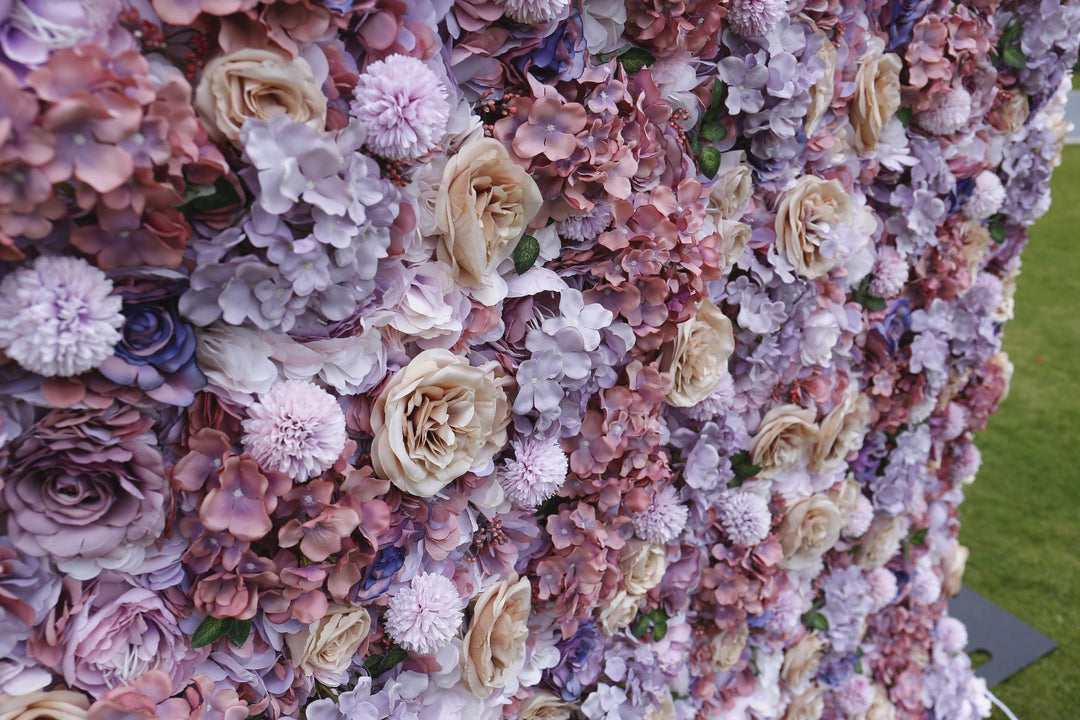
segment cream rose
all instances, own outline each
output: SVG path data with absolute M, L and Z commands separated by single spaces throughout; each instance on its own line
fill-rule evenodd
M 711 662 L 713 671 L 717 673 L 725 672 L 733 668 L 739 660 L 747 644 L 749 633 L 749 627 L 744 623 L 735 628 L 730 628 L 715 634 L 710 638 Z
M 505 445 L 509 414 L 508 401 L 503 388 L 507 381 L 496 377 L 497 362 L 472 367 L 466 359 L 442 349 L 430 349 L 422 352 L 392 377 L 372 407 L 370 420 L 373 433 L 372 462 L 378 476 L 388 480 L 404 492 L 421 497 L 431 497 L 453 480 L 478 465 L 487 462 Z
M 207 64 L 195 92 L 194 104 L 212 138 L 218 142 L 226 140 L 238 145 L 240 128 L 248 117 L 264 119 L 276 114 L 283 113 L 318 130 L 325 128 L 327 109 L 327 100 L 315 78 L 311 66 L 301 57 L 294 58 L 283 52 L 265 49 L 247 48 L 229 54 L 216 57 Z
M 796 643 L 785 651 L 781 672 L 781 677 L 788 687 L 796 691 L 801 690 L 816 674 L 821 661 L 828 649 L 829 643 L 816 632 L 810 632 Z
M 942 592 L 947 597 L 953 597 L 960 591 L 969 553 L 969 549 L 954 540 L 942 562 L 944 577 L 942 585 Z
M 828 491 L 828 496 L 838 508 L 843 526 L 847 525 L 858 506 L 859 499 L 862 495 L 861 485 L 849 476 L 841 483 Z
M 894 53 L 883 53 L 884 43 L 880 38 L 869 36 L 867 42 L 867 50 L 859 64 L 855 80 L 855 91 L 850 110 L 851 123 L 855 131 L 855 147 L 862 155 L 876 149 L 882 129 L 896 113 L 900 105 L 900 73 L 903 61 Z
M 364 607 L 339 607 L 332 607 L 322 619 L 299 632 L 285 635 L 294 665 L 306 675 L 313 675 L 325 685 L 336 686 L 345 680 L 344 674 L 371 631 L 371 617 Z
M 779 539 L 785 556 L 780 566 L 789 569 L 806 569 L 818 562 L 823 554 L 833 547 L 839 539 L 840 531 L 843 525 L 839 509 L 827 495 L 816 494 L 795 503 L 787 511 L 779 528 Z
M 539 691 L 523 701 L 519 709 L 518 720 L 570 720 L 574 705 L 564 701 L 556 694 L 546 691 Z
M 744 160 L 744 152 L 724 153 L 714 184 L 710 191 L 708 209 L 718 225 L 721 220 L 735 220 L 743 214 L 753 194 L 752 169 Z
M 894 706 L 890 700 L 887 691 L 878 684 L 874 691 L 874 696 L 870 706 L 865 713 L 863 720 L 895 720 L 896 716 L 896 711 Z
M 973 220 L 969 220 L 963 226 L 961 232 L 961 255 L 966 265 L 969 274 L 974 282 L 977 275 L 982 261 L 990 247 L 992 240 L 989 230 L 980 222 Z
M 820 425 L 820 433 L 810 452 L 810 467 L 817 472 L 827 472 L 841 467 L 849 453 L 860 448 L 863 440 L 870 409 L 869 399 L 865 395 L 850 393 L 823 419 Z
M 827 240 L 825 234 L 830 227 L 852 223 L 854 216 L 854 208 L 852 200 L 842 184 L 836 179 L 825 180 L 812 175 L 803 175 L 792 187 L 781 194 L 776 213 L 775 228 L 777 247 L 785 256 L 799 274 L 809 279 L 814 279 L 825 275 L 843 260 L 838 250 L 830 250 L 823 248 Z
M 749 448 L 751 462 L 763 469 L 759 474 L 763 477 L 771 477 L 783 470 L 799 463 L 817 441 L 820 430 L 816 424 L 814 411 L 791 404 L 771 408 L 762 420 Z
M 666 572 L 666 559 L 665 546 L 633 538 L 627 542 L 620 557 L 620 565 L 623 576 L 624 590 L 633 595 L 643 595 L 658 585 Z
M 855 563 L 863 569 L 871 569 L 883 566 L 900 551 L 900 542 L 907 533 L 909 525 L 907 519 L 903 517 L 893 517 L 885 515 L 879 515 L 873 521 L 870 528 L 863 537 L 854 557 Z
M 721 220 L 717 225 L 717 231 L 720 241 L 717 248 L 722 258 L 720 265 L 726 269 L 732 267 L 742 255 L 751 237 L 752 231 L 751 227 L 743 222 L 731 220 Z
M 673 699 L 670 694 L 666 693 L 661 696 L 660 704 L 650 707 L 643 720 L 676 720 L 677 715 Z
M 819 720 L 824 713 L 824 704 L 823 691 L 818 685 L 814 685 L 802 693 L 792 698 L 783 717 L 783 720 Z
M 543 203 L 539 189 L 530 175 L 512 161 L 504 146 L 492 138 L 478 138 L 465 143 L 456 155 L 451 157 L 444 168 L 435 203 L 435 223 L 439 236 L 436 251 L 439 260 L 449 266 L 456 281 L 464 287 L 479 288 L 490 286 L 497 266 L 511 255 L 517 242 Z
M 807 136 L 812 137 L 816 131 L 821 119 L 832 103 L 835 90 L 835 70 L 838 57 L 838 53 L 830 38 L 814 23 L 805 15 L 800 18 L 809 24 L 814 32 L 823 38 L 824 42 L 817 55 L 824 65 L 822 76 L 809 90 L 810 103 L 804 123 L 804 131 Z
M 480 595 L 474 606 L 471 624 L 463 639 L 462 679 L 466 688 L 482 699 L 489 697 L 496 689 L 505 687 L 516 680 L 525 663 L 528 629 L 526 623 L 531 610 L 531 586 L 528 580 L 512 573 L 508 578 L 497 583 Z
M 731 322 L 710 300 L 704 299 L 700 304 L 695 317 L 680 324 L 673 346 L 669 348 L 670 358 L 664 365 L 672 377 L 672 388 L 667 397 L 667 401 L 671 406 L 684 407 L 695 405 L 708 397 L 727 373 L 727 362 L 734 350 L 734 338 Z
M 90 703 L 89 699 L 82 693 L 64 690 L 34 692 L 22 695 L 13 695 L 0 694 L 0 720 L 85 720 Z
M 1016 90 L 1011 92 L 1006 101 L 997 107 L 1000 121 L 995 123 L 995 127 L 1010 135 L 1019 132 L 1026 122 L 1030 113 L 1030 107 L 1028 97 L 1022 92 Z
M 598 617 L 598 623 L 602 632 L 607 636 L 612 636 L 619 630 L 628 626 L 634 619 L 645 600 L 644 595 L 638 595 L 630 593 L 625 590 L 619 590 L 608 599 L 602 607 Z

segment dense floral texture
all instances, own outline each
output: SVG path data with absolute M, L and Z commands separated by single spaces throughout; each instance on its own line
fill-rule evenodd
M 1080 4 L 1056 0 L 786 2 L 781 0 L 0 0 L 0 459 L 0 720 L 390 720 L 975 720 L 990 709 L 946 602 L 960 587 L 968 551 L 958 543 L 958 506 L 981 461 L 972 439 L 1007 392 L 1012 368 L 1000 347 L 1030 226 L 1049 206 L 1049 182 L 1067 128 L 1062 111 L 1080 40 Z

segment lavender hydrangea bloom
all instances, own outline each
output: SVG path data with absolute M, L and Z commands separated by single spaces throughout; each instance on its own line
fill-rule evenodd
M 573 701 L 580 697 L 586 688 L 596 682 L 602 673 L 603 638 L 593 624 L 589 623 L 581 626 L 575 635 L 556 644 L 561 656 L 559 664 L 544 673 L 545 682 L 557 691 L 565 701 Z
M 829 623 L 828 637 L 836 653 L 848 653 L 854 651 L 862 637 L 866 619 L 872 610 L 872 601 L 868 592 L 869 587 L 860 568 L 854 565 L 832 570 L 820 583 L 826 601 L 820 611 Z

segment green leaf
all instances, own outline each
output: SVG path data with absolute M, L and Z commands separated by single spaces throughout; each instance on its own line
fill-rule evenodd
M 219 178 L 212 186 L 191 186 L 186 189 L 183 198 L 182 208 L 198 212 L 210 212 L 240 203 L 241 198 L 232 184 L 223 178 Z
M 666 620 L 660 620 L 653 623 L 652 634 L 652 638 L 654 642 L 658 642 L 664 638 L 668 629 L 668 625 Z
M 1021 38 L 1023 28 L 1021 24 L 1017 23 L 1011 25 L 1005 29 L 1000 38 L 1000 43 L 1003 45 L 1012 45 Z
M 398 647 L 394 647 L 384 655 L 374 654 L 367 657 L 364 662 L 364 667 L 373 678 L 383 674 L 401 662 L 408 658 L 408 652 L 402 648 Z
M 699 168 L 702 174 L 711 179 L 715 177 L 718 171 L 721 160 L 721 153 L 715 146 L 709 145 L 705 145 L 701 150 L 699 157 Z
M 996 244 L 1001 244 L 1005 242 L 1006 238 L 1006 233 L 1004 225 L 1000 218 L 997 218 L 992 221 L 989 227 L 990 236 Z
M 661 608 L 656 608 L 647 615 L 653 623 L 662 622 L 666 622 L 668 617 L 665 611 Z
M 634 47 L 628 43 L 612 51 L 598 54 L 596 57 L 600 63 L 605 63 L 614 58 L 619 57 Z
M 215 618 L 209 615 L 200 624 L 192 636 L 191 644 L 192 648 L 200 648 L 212 644 L 225 635 L 228 629 L 229 621 L 226 619 Z
M 912 534 L 911 543 L 914 545 L 920 546 L 924 544 L 929 530 L 929 528 L 923 528 Z
M 727 134 L 727 128 L 723 123 L 716 121 L 712 121 L 703 125 L 701 133 L 704 138 L 712 142 L 720 142 L 724 140 Z
M 896 116 L 902 123 L 905 128 L 909 127 L 912 117 L 912 109 L 909 107 L 905 107 L 897 110 Z
M 748 451 L 742 451 L 730 458 L 733 471 L 738 479 L 745 479 L 754 477 L 760 472 L 762 468 L 750 462 Z
M 226 634 L 229 640 L 235 647 L 239 648 L 243 646 L 249 636 L 252 623 L 250 619 L 240 620 L 234 618 L 230 618 L 227 623 Z
M 533 266 L 539 256 L 540 250 L 540 246 L 538 240 L 534 237 L 530 235 L 525 235 L 519 241 L 512 254 L 512 258 L 515 270 L 518 275 L 523 274 Z
M 821 632 L 827 632 L 829 629 L 829 623 L 825 616 L 818 612 L 811 610 L 802 615 L 802 621 L 805 626 L 811 629 L 817 630 Z
M 713 86 L 710 99 L 710 104 L 706 114 L 708 116 L 716 116 L 721 112 L 726 94 L 726 88 L 721 80 L 716 79 Z
M 887 307 L 887 303 L 884 299 L 873 296 L 867 295 L 860 301 L 863 306 L 872 311 L 884 311 Z
M 631 632 L 634 637 L 639 639 L 645 635 L 649 628 L 650 624 L 649 617 L 644 614 L 640 614 L 634 623 L 631 628 Z
M 655 62 L 656 58 L 652 54 L 640 47 L 633 47 L 620 54 L 619 59 L 620 64 L 628 74 L 633 74 Z
M 1006 64 L 1011 67 L 1017 69 L 1026 67 L 1027 63 L 1027 57 L 1018 45 L 1010 45 L 1003 50 L 1003 58 Z

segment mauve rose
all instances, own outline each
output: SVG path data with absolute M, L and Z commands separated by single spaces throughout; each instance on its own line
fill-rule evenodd
M 142 417 L 136 409 L 116 403 L 102 411 L 56 411 L 44 417 L 27 437 L 10 445 L 10 463 L 4 474 L 0 506 L 8 511 L 7 530 L 13 546 L 30 555 L 49 556 L 65 571 L 85 579 L 97 575 L 105 567 L 116 567 L 141 559 L 142 549 L 156 541 L 164 529 L 166 507 L 171 495 L 160 452 L 150 444 L 152 420 Z
M 173 693 L 187 685 L 196 667 L 209 653 L 209 649 L 193 650 L 188 638 L 179 627 L 179 620 L 158 593 L 133 583 L 130 577 L 116 573 L 105 573 L 82 598 L 77 612 L 71 615 L 63 632 L 62 645 L 63 653 L 59 669 L 67 684 L 87 691 L 96 697 L 110 689 L 123 685 L 150 670 L 160 670 L 171 678 Z

